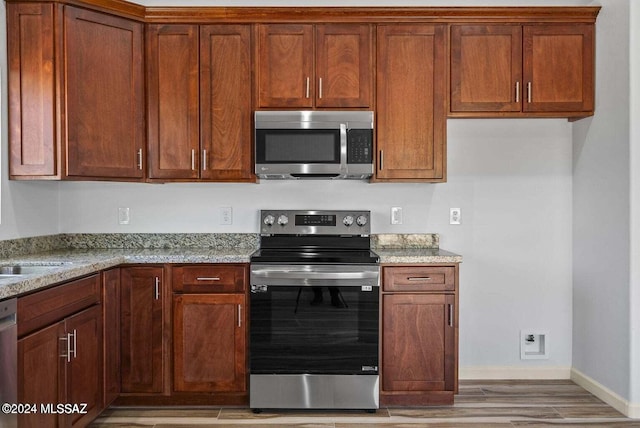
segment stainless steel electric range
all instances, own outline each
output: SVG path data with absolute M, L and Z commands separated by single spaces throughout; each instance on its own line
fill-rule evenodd
M 250 330 L 250 407 L 256 411 L 268 408 L 357 409 L 372 410 L 378 408 L 379 288 L 379 258 L 370 248 L 370 211 L 315 211 L 263 210 L 260 214 L 261 246 L 251 257 Z

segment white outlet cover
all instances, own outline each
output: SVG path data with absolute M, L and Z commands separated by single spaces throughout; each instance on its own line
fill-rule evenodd
M 128 225 L 130 222 L 130 209 L 127 207 L 119 207 L 118 210 L 118 223 L 121 225 Z
M 403 224 L 403 216 L 402 207 L 392 207 L 391 210 L 391 224 L 396 225 L 398 225 Z
M 453 225 L 460 225 L 461 223 L 461 209 L 459 208 L 450 208 L 450 224 Z

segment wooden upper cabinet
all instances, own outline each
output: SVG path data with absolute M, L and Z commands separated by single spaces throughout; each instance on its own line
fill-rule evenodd
M 148 121 L 148 145 L 149 177 L 162 179 L 171 178 L 197 179 L 199 175 L 199 58 L 198 51 L 199 47 L 198 26 L 190 25 L 148 25 L 146 33 Z
M 372 102 L 372 63 L 371 59 L 372 33 L 371 26 L 367 24 L 326 24 L 320 25 L 270 24 L 258 26 L 257 67 L 257 96 L 259 108 L 369 108 Z
M 141 164 L 145 137 L 144 126 L 144 83 L 142 55 L 142 24 L 106 14 L 59 4 L 43 3 L 7 3 L 10 118 L 10 178 L 94 179 L 139 180 L 144 176 Z
M 9 114 L 9 173 L 11 178 L 31 177 L 44 178 L 58 178 L 60 174 L 58 162 L 59 141 L 56 137 L 56 110 L 54 15 L 54 4 L 40 3 L 21 4 L 17 3 L 7 3 L 8 82 L 10 116 Z
M 452 112 L 465 111 L 502 111 L 519 112 L 521 108 L 520 96 L 522 81 L 522 34 L 520 25 L 453 25 L 451 29 L 451 91 L 450 108 Z
M 143 24 L 105 14 L 67 6 L 64 15 L 65 38 L 64 43 L 67 141 L 67 175 L 71 177 L 142 179 L 145 136 L 144 119 L 143 30 Z
M 497 24 L 493 25 L 451 25 L 451 49 L 450 116 L 553 116 L 562 117 L 593 115 L 594 101 L 594 44 L 592 24 L 566 24 L 520 25 Z
M 593 114 L 594 106 L 594 25 L 552 25 L 540 26 L 525 26 L 523 38 L 524 48 L 524 58 L 523 73 L 527 88 L 523 111 L 528 112 L 560 112 Z
M 251 77 L 251 33 L 249 25 L 149 25 L 147 29 L 147 54 L 149 165 L 149 179 L 166 180 L 254 181 L 252 164 Z
M 201 172 L 201 179 L 220 181 L 256 181 L 253 172 L 252 141 L 253 128 L 252 115 L 252 93 L 251 30 L 249 25 L 209 25 L 200 27 L 200 115 L 201 119 L 200 138 L 202 155 Z
M 377 51 L 377 140 L 378 160 L 374 179 L 378 181 L 445 181 L 446 171 L 445 50 L 445 25 L 413 25 L 395 24 L 378 26 Z

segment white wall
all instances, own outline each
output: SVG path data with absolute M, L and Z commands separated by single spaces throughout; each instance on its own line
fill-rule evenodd
M 629 400 L 630 356 L 630 308 L 629 304 L 630 246 L 630 155 L 629 132 L 630 127 L 629 106 L 629 16 L 630 0 L 601 0 L 596 3 L 603 5 L 597 24 L 596 115 L 592 118 L 578 122 L 574 126 L 573 249 L 574 314 L 573 321 L 573 367 L 625 399 Z
M 58 183 L 26 183 L 8 182 L 8 108 L 7 95 L 6 24 L 6 6 L 4 1 L 0 1 L 0 65 L 0 117 L 0 205 L 0 239 L 7 239 L 52 234 L 58 233 Z

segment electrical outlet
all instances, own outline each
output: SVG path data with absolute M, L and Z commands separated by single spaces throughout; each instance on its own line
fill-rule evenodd
M 130 222 L 130 209 L 127 207 L 119 207 L 118 210 L 118 223 L 121 225 L 128 225 Z
M 450 208 L 450 224 L 453 225 L 460 225 L 461 223 L 461 209 L 459 208 Z
M 221 207 L 220 210 L 220 224 L 223 225 L 231 225 L 233 220 L 232 207 Z
M 392 207 L 391 210 L 391 224 L 396 225 L 403 224 L 402 207 Z

